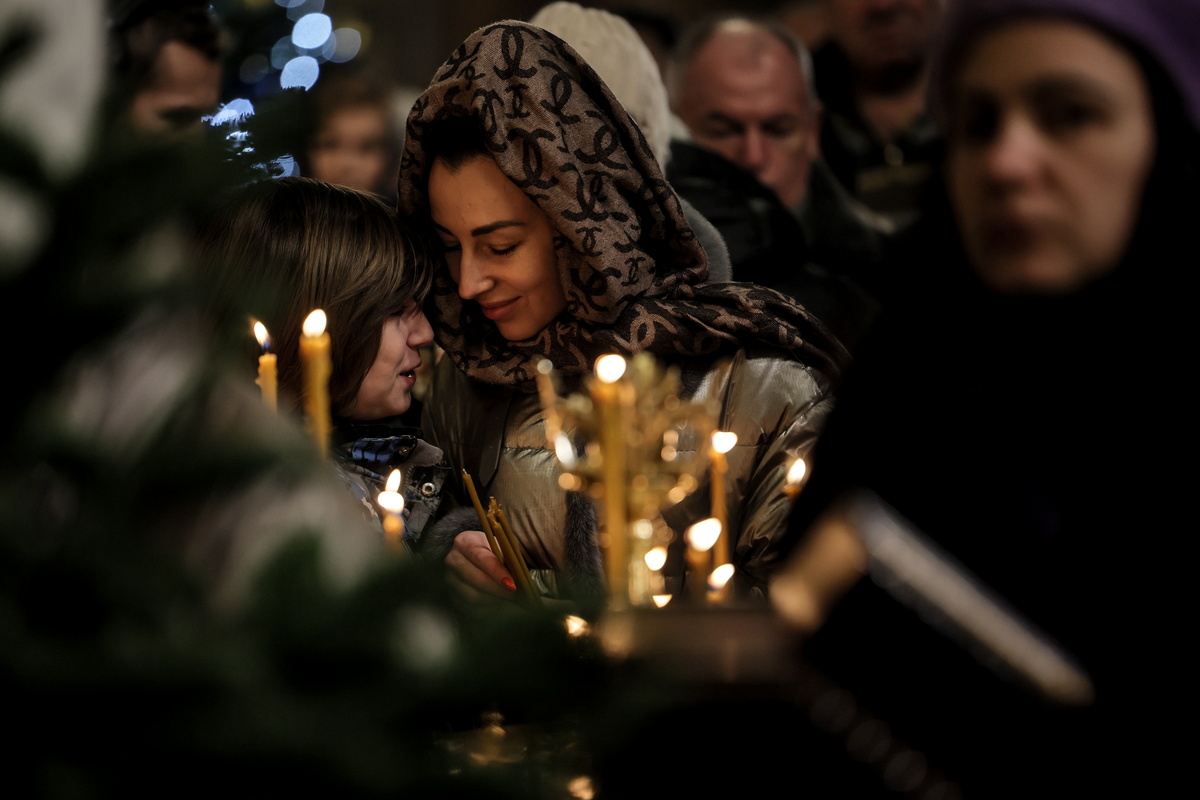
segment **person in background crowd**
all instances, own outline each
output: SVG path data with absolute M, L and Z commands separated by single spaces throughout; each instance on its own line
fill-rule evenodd
M 559 36 L 576 50 L 598 74 L 639 127 L 655 157 L 664 168 L 668 165 L 672 154 L 671 113 L 660 70 L 642 37 L 623 17 L 602 9 L 585 7 L 573 2 L 556 0 L 535 13 L 530 22 Z M 704 248 L 708 257 L 710 283 L 732 280 L 732 269 L 727 244 L 721 231 L 685 198 L 681 198 L 688 223 Z
M 224 54 L 227 48 L 227 33 L 212 12 L 210 4 L 201 0 L 170 2 L 163 0 L 110 0 L 109 14 L 113 101 L 117 108 L 116 116 L 131 129 L 143 135 L 173 139 L 194 137 L 202 130 L 202 119 L 216 110 L 220 96 Z
M 819 158 L 820 105 L 811 87 L 811 68 L 807 51 L 771 20 L 729 14 L 711 17 L 685 30 L 673 55 L 668 80 L 672 108 L 686 126 L 694 141 L 745 167 L 777 194 L 786 207 L 798 210 L 807 194 L 814 162 Z
M 907 741 L 960 783 L 964 797 L 1161 796 L 1186 779 L 1185 739 L 1174 737 L 1177 721 L 1190 718 L 1185 628 L 1192 563 L 1178 554 L 1180 536 L 1194 523 L 1190 471 L 1178 460 L 1196 446 L 1190 387 L 1190 296 L 1178 288 L 1192 244 L 1200 163 L 1200 60 L 1190 38 L 1200 27 L 1200 3 L 1195 0 L 955 0 L 933 62 L 932 97 L 948 150 L 939 168 L 946 195 L 905 238 L 910 291 L 886 308 L 851 370 L 811 463 L 810 481 L 797 503 L 788 538 L 797 544 L 771 593 L 785 608 L 808 609 L 808 655 L 889 724 L 894 737 Z M 898 564 L 870 542 L 903 525 L 961 570 L 1014 612 L 1019 624 L 1003 627 L 991 613 L 977 638 L 946 625 L 970 607 L 961 591 L 951 603 L 931 601 L 946 584 L 908 574 L 899 588 L 883 576 Z M 864 538 L 818 570 L 814 559 L 848 530 Z M 796 605 L 785 576 L 808 575 L 812 601 Z M 1020 626 L 1037 635 L 1032 644 L 1011 645 Z M 864 510 L 890 522 L 865 524 Z
M 825 110 L 819 137 L 823 156 L 840 183 L 870 209 L 887 217 L 896 228 L 911 224 L 924 202 L 922 195 L 929 182 L 940 145 L 940 133 L 926 106 L 928 64 L 934 32 L 946 0 L 820 0 L 827 27 L 825 42 L 814 51 L 813 61 L 817 91 Z
M 726 235 L 736 279 L 762 283 L 790 294 L 827 321 L 850 348 L 866 331 L 878 301 L 874 295 L 882 279 L 878 272 L 890 230 L 888 224 L 857 203 L 833 177 L 820 158 L 819 134 L 821 107 L 813 88 L 807 49 L 773 19 L 730 12 L 703 18 L 685 29 L 673 54 L 668 82 L 672 106 L 690 137 L 673 140 L 668 176 L 674 186 Z
M 395 123 L 392 95 L 382 83 L 363 73 L 337 73 L 323 75 L 305 97 L 308 103 L 309 125 L 304 148 L 297 156 L 301 174 L 319 180 L 377 194 L 395 202 L 394 177 L 399 164 L 400 134 Z
M 846 352 L 803 308 L 778 292 L 749 284 L 707 283 L 706 257 L 641 130 L 587 63 L 558 36 L 526 22 L 507 20 L 484 27 L 466 38 L 438 72 L 409 117 L 398 198 L 402 212 L 427 219 L 446 249 L 427 308 L 446 356 L 438 366 L 422 427 L 453 463 L 464 466 L 483 494 L 506 504 L 527 563 L 558 597 L 592 602 L 603 589 L 594 508 L 587 496 L 559 488 L 559 464 L 547 441 L 533 369 L 541 359 L 550 359 L 568 391 L 575 390 L 601 354 L 645 352 L 680 367 L 686 397 L 717 403 L 717 426 L 731 426 L 740 439 L 729 457 L 729 525 L 737 591 L 751 597 L 761 588 L 774 563 L 773 541 L 788 508 L 782 481 L 791 461 L 816 439 Z M 467 508 L 462 533 L 444 542 L 439 550 L 470 592 L 512 597 L 502 586 L 513 579 L 492 553 Z M 705 484 L 686 500 L 663 511 L 666 523 L 679 532 L 709 514 Z
M 432 342 L 432 332 L 421 306 L 431 277 L 431 254 L 419 239 L 408 231 L 393 209 L 377 195 L 300 176 L 257 181 L 234 192 L 198 229 L 194 238 L 198 268 L 213 284 L 215 320 L 222 329 L 251 343 L 249 316 L 265 324 L 278 362 L 279 409 L 300 418 L 305 384 L 300 342 L 304 320 L 313 309 L 324 310 L 331 340 L 330 411 L 333 422 L 331 453 L 370 521 L 382 528 L 376 499 L 393 469 L 403 469 L 407 537 L 418 538 L 439 507 L 441 486 L 448 470 L 441 462 L 441 451 L 420 440 L 418 431 L 405 423 L 423 347 Z

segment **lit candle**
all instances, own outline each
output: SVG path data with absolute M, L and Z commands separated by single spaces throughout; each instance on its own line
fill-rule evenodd
M 714 518 L 708 518 L 692 525 L 685 531 L 685 538 L 688 546 L 687 559 L 690 572 L 689 581 L 692 599 L 701 600 L 707 599 L 709 574 L 712 564 L 712 548 L 722 534 L 722 524 Z
M 709 582 L 711 586 L 709 598 L 712 602 L 721 603 L 725 602 L 728 596 L 728 585 L 735 572 L 734 566 L 730 563 L 725 563 L 716 566 L 709 576 Z
M 595 380 L 592 385 L 592 397 L 600 427 L 600 441 L 602 457 L 603 493 L 605 508 L 605 531 L 604 550 L 610 602 L 620 609 L 629 604 L 628 579 L 628 552 L 625 489 L 625 442 L 622 433 L 622 414 L 619 382 L 626 369 L 626 360 L 619 355 L 611 354 L 599 357 L 595 364 Z
M 713 553 L 714 565 L 719 566 L 730 562 L 730 537 L 727 531 L 727 496 L 726 477 L 728 470 L 726 455 L 736 443 L 738 438 L 736 433 L 723 431 L 714 431 L 711 438 L 710 470 L 711 516 L 720 523 L 720 534 L 715 544 Z
M 328 456 L 331 425 L 328 388 L 332 368 L 330 352 L 330 337 L 326 330 L 326 316 L 323 310 L 317 309 L 310 313 L 303 323 L 299 350 L 305 368 L 304 401 L 308 430 L 322 456 Z
M 786 473 L 783 490 L 786 496 L 794 501 L 800 491 L 803 479 L 806 473 L 806 462 L 801 458 L 797 458 L 791 465 Z
M 264 404 L 272 410 L 277 410 L 277 356 L 269 351 L 270 347 L 270 337 L 264 324 L 255 320 L 254 327 L 254 334 L 263 351 L 258 360 L 258 371 L 257 382 L 260 388 Z
M 384 510 L 383 525 L 386 540 L 399 552 L 403 552 L 402 540 L 404 528 L 401 512 L 404 508 L 404 499 L 402 494 L 399 490 L 401 483 L 402 475 L 400 469 L 394 469 L 387 479 L 384 490 L 379 493 L 377 500 L 380 507 Z

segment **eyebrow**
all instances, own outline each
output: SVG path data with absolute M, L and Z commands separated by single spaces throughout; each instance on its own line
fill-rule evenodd
M 528 223 L 521 220 L 501 220 L 481 226 L 475 228 L 471 230 L 471 235 L 475 237 L 483 236 L 502 228 L 524 226 Z M 434 227 L 443 232 L 453 235 L 449 230 L 435 221 L 433 223 Z

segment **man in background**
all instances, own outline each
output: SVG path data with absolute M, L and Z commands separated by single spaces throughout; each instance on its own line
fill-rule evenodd
M 820 133 L 821 152 L 832 171 L 851 194 L 874 211 L 887 217 L 898 227 L 908 226 L 919 213 L 942 137 L 926 106 L 926 88 L 933 37 L 946 0 L 821 0 L 828 36 L 813 54 L 816 87 L 825 110 Z
M 805 46 L 776 20 L 730 12 L 701 20 L 684 29 L 669 65 L 667 85 L 673 113 L 685 130 L 676 136 L 667 173 L 672 185 L 722 231 L 729 247 L 735 280 L 750 280 L 788 293 L 822 317 L 851 349 L 874 312 L 872 293 L 889 231 L 888 223 L 854 200 L 825 167 L 820 150 L 821 105 L 813 88 L 810 58 Z
M 109 3 L 114 112 L 119 122 L 142 134 L 158 137 L 185 138 L 197 135 L 202 129 L 202 119 L 216 110 L 220 97 L 223 57 L 227 44 L 224 30 L 205 2 L 194 0 L 113 0 Z

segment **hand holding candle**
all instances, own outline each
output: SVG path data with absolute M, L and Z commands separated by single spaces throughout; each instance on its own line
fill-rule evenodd
M 303 323 L 303 334 L 300 338 L 299 347 L 304 367 L 304 405 L 309 433 L 322 456 L 328 457 L 331 424 L 328 388 L 332 369 L 330 351 L 330 337 L 326 330 L 326 316 L 323 310 L 317 309 L 310 313 Z
M 277 356 L 269 351 L 271 342 L 265 324 L 256 320 L 253 327 L 255 336 L 263 351 L 258 360 L 258 375 L 257 380 L 264 403 L 271 410 L 277 410 Z
M 518 588 L 527 599 L 540 603 L 541 597 L 533 583 L 516 538 L 501 507 L 494 497 L 490 499 L 490 507 L 485 511 L 471 476 L 466 470 L 462 470 L 463 479 L 470 496 L 482 529 L 488 541 L 493 553 L 513 576 Z

